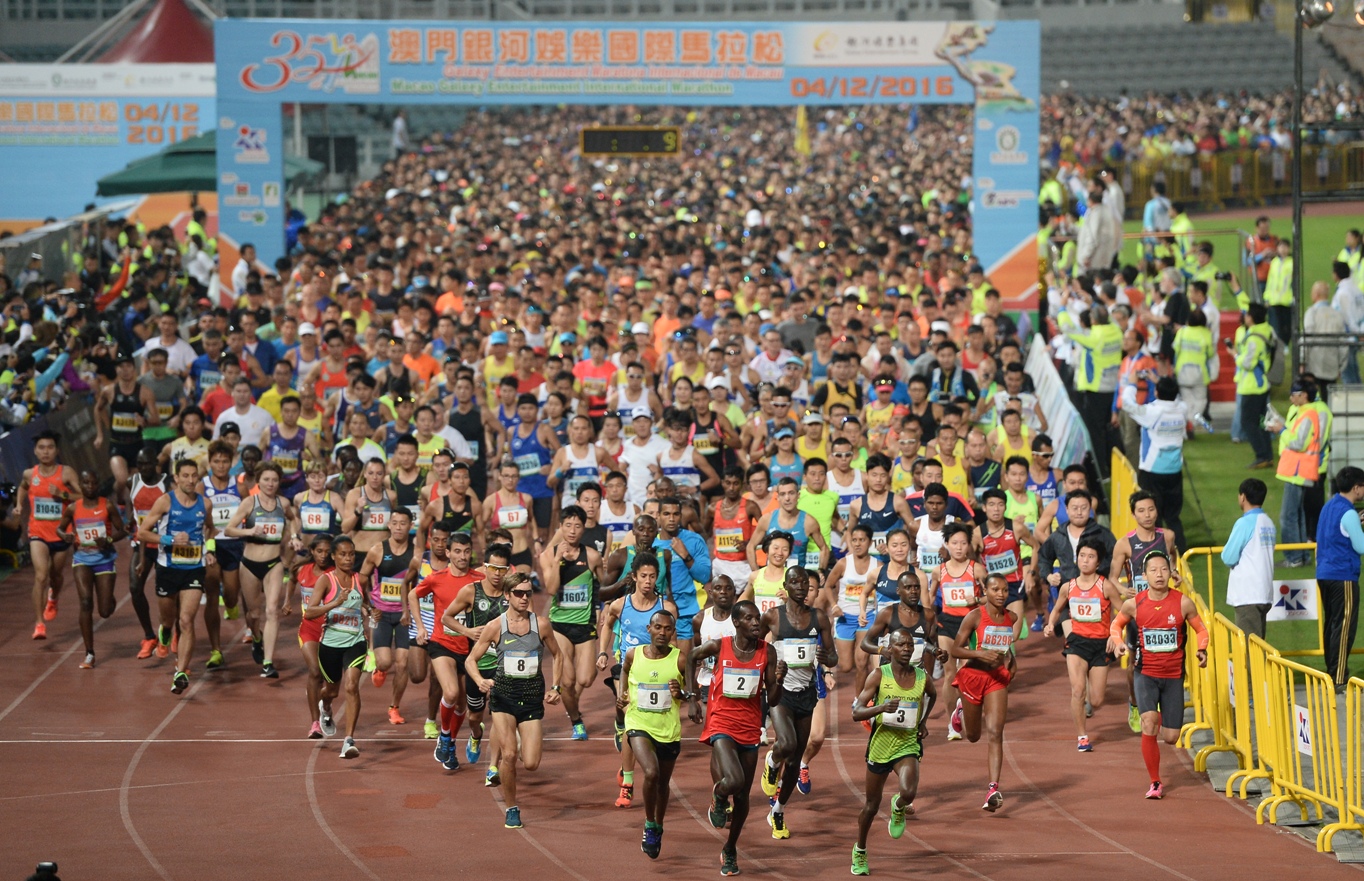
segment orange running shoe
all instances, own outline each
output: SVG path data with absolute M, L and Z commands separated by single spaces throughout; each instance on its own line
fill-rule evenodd
M 388 709 L 388 717 L 390 724 L 397 725 L 405 724 L 405 720 L 401 715 L 398 707 L 390 706 Z
M 45 640 L 47 637 L 47 629 L 45 624 L 41 623 L 37 623 L 35 626 L 32 637 L 33 640 Z
M 628 808 L 632 805 L 633 793 L 633 783 L 621 785 L 620 793 L 614 804 L 619 808 Z
M 140 648 L 136 656 L 137 659 L 147 659 L 151 657 L 157 645 L 155 638 L 141 640 Z
M 383 686 L 386 680 L 386 671 L 376 669 L 372 674 L 372 682 L 374 687 L 378 688 Z
M 56 596 L 51 589 L 49 589 L 46 604 L 42 616 L 45 621 L 51 621 L 56 618 L 58 611 L 58 606 Z
M 247 645 L 252 643 L 254 638 L 251 630 L 249 628 L 244 632 L 239 644 Z

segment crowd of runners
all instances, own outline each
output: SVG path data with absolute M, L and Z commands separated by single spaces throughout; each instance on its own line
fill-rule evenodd
M 868 836 L 891 778 L 889 836 L 899 838 L 914 807 L 929 718 L 943 717 L 947 740 L 986 741 L 983 810 L 1001 810 L 1003 739 L 1019 639 L 1052 639 L 1066 657 L 1078 752 L 1095 749 L 1086 721 L 1102 709 L 1109 667 L 1130 652 L 1128 719 L 1152 776 L 1147 798 L 1161 798 L 1159 739 L 1171 742 L 1182 721 L 1186 622 L 1203 650 L 1207 636 L 1170 567 L 1178 552 L 1150 494 L 1131 496 L 1137 529 L 1118 538 L 1103 528 L 1084 468 L 1055 468 L 1045 414 L 1025 371 L 1018 329 L 970 252 L 969 219 L 951 184 L 958 159 L 909 148 L 879 110 L 826 120 L 804 189 L 792 193 L 752 166 L 730 192 L 705 181 L 716 162 L 748 163 L 763 120 L 698 116 L 710 142 L 705 162 L 595 167 L 555 153 L 494 150 L 487 135 L 540 119 L 533 113 L 490 118 L 483 139 L 451 140 L 405 156 L 308 230 L 274 272 L 246 261 L 236 308 L 208 308 L 188 330 L 165 318 L 120 324 L 139 339 L 96 355 L 106 325 L 74 326 L 66 357 L 90 367 L 98 448 L 112 458 L 113 490 L 59 462 L 60 437 L 38 434 L 15 508 L 34 564 L 33 639 L 45 639 L 72 572 L 88 669 L 96 664 L 94 617 L 113 615 L 115 573 L 127 571 L 142 643 L 99 649 L 169 666 L 173 694 L 226 665 L 223 619 L 240 620 L 261 678 L 307 674 L 299 730 L 316 739 L 339 737 L 342 758 L 355 758 L 364 694 L 383 694 L 387 723 L 400 726 L 417 705 L 441 766 L 484 765 L 485 785 L 503 787 L 506 827 L 522 826 L 517 780 L 539 767 L 546 725 L 581 741 L 611 732 L 620 757 L 618 807 L 644 803 L 643 852 L 659 857 L 674 765 L 708 751 L 714 784 L 708 820 L 728 832 L 720 871 L 732 875 L 756 777 L 772 838 L 788 839 L 790 798 L 812 790 L 812 767 L 835 712 L 867 727 L 866 791 L 850 865 L 868 875 Z M 828 201 L 822 187 L 849 187 L 849 158 L 883 187 Z M 616 695 L 614 718 L 589 718 L 584 697 L 602 681 Z M 135 310 L 150 294 L 142 273 L 113 268 Z M 131 225 L 124 261 L 151 256 Z

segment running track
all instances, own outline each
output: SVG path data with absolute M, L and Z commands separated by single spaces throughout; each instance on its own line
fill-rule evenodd
M 390 879 L 425 877 L 576 879 L 717 876 L 720 834 L 705 821 L 709 754 L 687 722 L 661 859 L 652 864 L 639 850 L 643 808 L 614 809 L 616 756 L 611 742 L 607 690 L 598 683 L 585 703 L 590 742 L 571 743 L 561 709 L 548 709 L 546 754 L 538 774 L 524 775 L 520 802 L 527 827 L 519 833 L 503 829 L 498 791 L 482 787 L 482 768 L 445 772 L 432 759 L 433 742 L 421 739 L 425 685 L 409 689 L 404 708 L 409 724 L 396 728 L 381 720 L 388 693 L 364 683 L 359 760 L 338 759 L 339 741 L 307 741 L 301 660 L 292 648 L 282 650 L 278 682 L 259 680 L 243 646 L 230 647 L 226 671 L 200 676 L 205 650 L 197 647 L 190 692 L 180 699 L 169 694 L 171 660 L 135 661 L 137 630 L 121 576 L 118 611 L 96 634 L 99 668 L 81 672 L 74 586 L 69 581 L 47 643 L 30 641 L 27 571 L 0 582 L 5 619 L 0 629 L 0 745 L 5 757 L 0 786 L 0 864 L 7 877 L 23 877 L 39 859 L 53 859 L 70 879 L 233 879 L 259 877 Z M 1184 759 L 1163 751 L 1167 798 L 1153 803 L 1141 798 L 1147 783 L 1136 737 L 1126 729 L 1124 687 L 1116 675 L 1089 732 L 1097 747 L 1089 756 L 1075 751 L 1057 642 L 1025 641 L 1006 734 L 1005 809 L 994 817 L 983 813 L 985 745 L 942 742 L 943 721 L 935 718 L 914 818 L 899 842 L 885 836 L 884 814 L 873 827 L 869 847 L 873 875 L 1006 881 L 1036 878 L 1060 864 L 1073 876 L 1214 881 L 1244 877 L 1251 860 L 1257 877 L 1361 878 L 1360 874 L 1291 834 L 1257 826 L 1245 808 L 1213 792 Z M 814 792 L 787 807 L 791 840 L 772 841 L 759 788 L 739 850 L 743 873 L 783 880 L 847 875 L 863 776 L 864 733 L 840 712 L 813 767 Z M 224 622 L 224 636 L 241 634 L 238 622 Z M 837 690 L 835 706 L 845 710 L 850 694 Z

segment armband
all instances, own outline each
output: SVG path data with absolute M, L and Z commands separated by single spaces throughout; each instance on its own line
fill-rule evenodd
M 212 553 L 216 552 L 216 538 L 210 538 L 205 541 L 204 546 L 204 551 L 207 553 Z

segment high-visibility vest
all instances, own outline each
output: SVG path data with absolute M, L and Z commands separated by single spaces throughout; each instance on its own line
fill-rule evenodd
M 1321 414 L 1310 406 L 1291 408 L 1287 417 L 1287 426 L 1280 438 L 1280 456 L 1276 474 L 1277 478 L 1285 482 L 1300 485 L 1314 482 L 1319 479 L 1321 462 Z M 1311 423 L 1311 429 L 1307 446 L 1301 452 L 1286 448 L 1286 439 L 1295 435 L 1303 419 Z
M 1265 304 L 1269 306 L 1291 306 L 1293 302 L 1292 277 L 1293 273 L 1293 260 L 1291 256 L 1286 258 L 1276 256 L 1271 261 L 1265 284 L 1264 297 Z
M 1271 362 L 1270 339 L 1271 331 L 1267 323 L 1259 323 L 1248 328 L 1238 328 L 1234 339 L 1237 364 L 1235 376 L 1238 394 L 1246 395 L 1263 394 L 1269 390 L 1268 373 Z M 1259 351 L 1255 364 L 1248 369 L 1240 367 L 1241 356 L 1245 347 L 1253 344 L 1249 337 L 1259 337 Z
M 1122 359 L 1122 331 L 1115 324 L 1094 324 L 1087 333 L 1071 337 L 1081 350 L 1081 360 L 1075 371 L 1075 387 L 1077 391 L 1099 392 L 1116 390 L 1118 372 Z M 1075 322 L 1068 312 L 1063 311 L 1059 318 L 1060 327 L 1064 331 Z
M 1194 226 L 1192 220 L 1186 215 L 1182 213 L 1172 218 L 1170 232 L 1173 238 L 1174 246 L 1174 255 L 1177 259 L 1178 265 L 1189 271 L 1196 265 L 1196 259 L 1193 249 L 1193 240 Z
M 1215 352 L 1212 334 L 1208 327 L 1195 327 L 1186 325 L 1177 332 L 1174 338 L 1173 345 L 1175 356 L 1174 369 L 1175 375 L 1179 376 L 1186 365 L 1194 365 L 1198 367 L 1203 383 L 1207 385 L 1210 381 L 1207 365 Z
M 1306 405 L 1319 413 L 1321 422 L 1320 441 L 1320 472 L 1324 474 L 1329 473 L 1331 462 L 1331 444 L 1333 428 L 1333 413 L 1325 402 L 1319 399 Z

